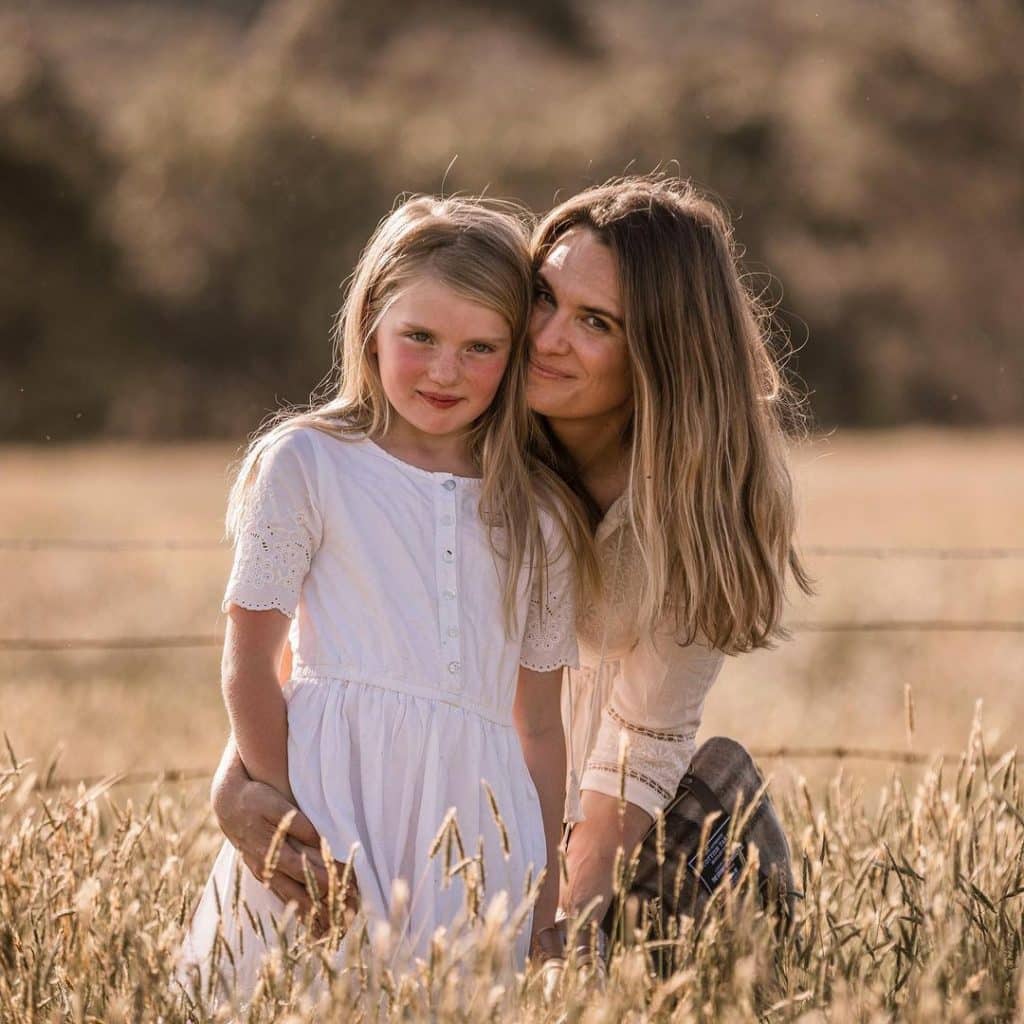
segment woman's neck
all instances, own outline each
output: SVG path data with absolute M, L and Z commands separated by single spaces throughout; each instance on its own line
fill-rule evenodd
M 597 419 L 563 419 L 548 417 L 548 424 L 553 434 L 572 460 L 578 472 L 580 481 L 603 512 L 607 511 L 613 502 L 625 492 L 628 483 L 629 465 L 628 453 L 622 439 L 628 417 L 609 417 Z

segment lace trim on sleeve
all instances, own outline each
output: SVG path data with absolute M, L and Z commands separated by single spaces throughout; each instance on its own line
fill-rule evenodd
M 542 612 L 540 599 L 534 597 L 530 602 L 520 659 L 520 666 L 539 672 L 551 671 L 564 666 L 575 667 L 578 659 L 575 637 L 575 619 L 572 600 L 567 594 L 549 591 Z
M 235 561 L 223 603 L 224 610 L 232 603 L 250 610 L 279 610 L 290 618 L 294 617 L 302 583 L 309 570 L 313 553 L 307 517 L 302 511 L 293 515 L 294 527 L 286 527 L 279 523 L 259 522 L 251 523 L 239 538 Z
M 626 732 L 629 741 L 625 767 L 625 777 L 636 780 L 666 801 L 674 795 L 695 751 L 696 730 L 677 731 L 657 730 L 627 721 L 610 705 L 604 709 L 595 744 L 586 765 L 586 772 L 608 773 L 618 778 L 621 770 L 618 757 L 620 732 Z

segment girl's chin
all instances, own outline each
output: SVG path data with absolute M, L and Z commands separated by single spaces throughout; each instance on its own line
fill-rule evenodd
M 472 425 L 472 421 L 466 419 L 465 411 L 461 410 L 455 416 L 452 410 L 426 410 L 418 409 L 408 415 L 403 414 L 400 409 L 396 409 L 397 414 L 404 422 L 406 426 L 423 435 L 434 436 L 449 436 L 467 430 Z

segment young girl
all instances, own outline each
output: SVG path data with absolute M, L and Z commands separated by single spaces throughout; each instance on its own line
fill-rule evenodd
M 361 257 L 339 323 L 339 388 L 335 398 L 310 412 L 286 419 L 252 445 L 231 495 L 228 522 L 237 550 L 223 605 L 228 617 L 221 680 L 237 749 L 248 772 L 295 802 L 339 858 L 349 859 L 362 912 L 371 920 L 387 916 L 393 883 L 404 879 L 410 895 L 404 926 L 405 949 L 423 954 L 436 927 L 457 921 L 466 896 L 459 876 L 447 882 L 442 858 L 430 856 L 431 843 L 452 808 L 468 855 L 481 847 L 487 900 L 505 889 L 514 908 L 528 876 L 555 862 L 564 792 L 564 747 L 559 714 L 561 667 L 574 664 L 573 553 L 585 540 L 585 523 L 557 476 L 526 459 L 530 423 L 524 399 L 531 274 L 522 222 L 501 208 L 463 199 L 413 198 L 384 219 Z M 208 982 L 222 932 L 232 954 L 216 963 L 225 987 L 251 993 L 267 948 L 254 925 L 271 941 L 285 905 L 245 869 L 236 895 L 239 852 L 223 845 L 185 942 L 185 973 Z M 550 870 L 534 908 L 534 931 L 554 921 L 558 871 Z M 482 781 L 492 790 L 508 833 L 503 840 Z M 277 675 L 283 654 L 293 666 L 282 694 Z M 520 962 L 530 939 L 528 930 L 517 938 Z

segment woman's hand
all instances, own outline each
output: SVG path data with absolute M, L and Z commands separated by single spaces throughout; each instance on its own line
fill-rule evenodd
M 573 826 L 566 853 L 568 884 L 563 891 L 560 904 L 571 919 L 585 910 L 589 911 L 590 920 L 601 921 L 612 901 L 614 893 L 614 868 L 619 847 L 629 858 L 643 839 L 653 823 L 651 816 L 637 805 L 626 802 L 621 814 L 618 798 L 585 789 L 580 796 L 584 819 Z
M 315 882 L 321 901 L 325 900 L 328 889 L 328 873 L 320 852 L 320 836 L 307 817 L 270 785 L 250 779 L 237 754 L 233 741 L 229 741 L 212 786 L 211 797 L 214 813 L 224 834 L 238 851 L 249 870 L 285 902 L 296 902 L 304 917 L 313 909 L 313 902 L 307 888 L 307 867 Z M 264 872 L 267 855 L 280 823 L 290 813 L 291 819 L 287 826 L 285 841 L 281 844 L 274 869 L 268 879 Z M 344 869 L 344 863 L 335 862 L 339 875 Z

